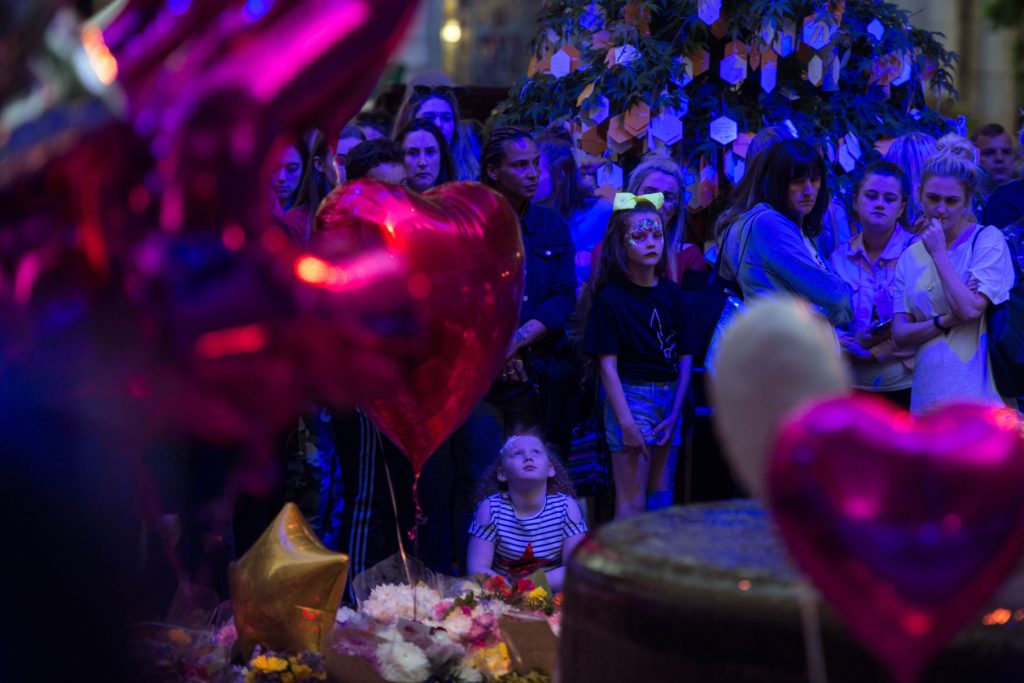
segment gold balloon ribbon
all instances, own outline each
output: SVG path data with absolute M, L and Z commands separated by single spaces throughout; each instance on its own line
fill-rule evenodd
M 627 192 L 625 193 L 616 193 L 614 197 L 613 206 L 613 211 L 626 210 L 636 208 L 637 200 L 645 200 L 653 205 L 655 209 L 660 210 L 664 202 L 664 194 L 659 192 L 647 194 L 638 196 Z

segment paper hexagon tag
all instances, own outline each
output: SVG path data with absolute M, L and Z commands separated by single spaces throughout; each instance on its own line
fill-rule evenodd
M 609 31 L 602 29 L 602 30 L 594 32 L 591 37 L 591 44 L 594 49 L 599 50 L 607 49 L 612 47 L 612 37 Z
M 596 98 L 592 99 L 590 105 L 584 110 L 580 112 L 583 117 L 595 125 L 601 124 L 608 118 L 610 105 L 608 99 L 604 95 L 600 95 Z
M 718 20 L 711 25 L 710 30 L 713 36 L 718 39 L 723 40 L 730 30 L 730 23 L 726 13 L 722 12 Z
M 759 36 L 762 43 L 767 46 L 771 44 L 775 35 L 775 25 L 769 22 L 764 22 L 759 31 Z
M 785 57 L 791 54 L 796 48 L 796 28 L 795 23 L 791 20 L 786 20 L 781 29 L 777 31 L 773 48 L 776 53 L 781 57 Z
M 761 46 L 757 41 L 751 43 L 749 51 L 748 62 L 749 68 L 751 71 L 755 71 L 759 68 L 761 60 Z
M 729 148 L 723 156 L 723 171 L 727 178 L 734 184 L 738 184 L 742 178 L 745 171 L 745 162 L 740 158 Z
M 831 140 L 826 140 L 823 145 L 824 149 L 824 154 L 829 163 L 836 163 L 836 154 L 835 147 Z
M 897 86 L 905 84 L 909 81 L 912 71 L 912 66 L 910 57 L 906 55 L 903 55 L 901 61 L 902 62 L 900 72 L 892 81 L 892 85 Z
M 833 32 L 825 18 L 815 13 L 804 18 L 802 37 L 803 42 L 815 50 L 820 50 L 826 46 L 831 40 Z
M 592 33 L 601 29 L 604 25 L 606 16 L 604 8 L 595 2 L 591 2 L 580 16 L 580 24 L 583 29 Z
M 873 37 L 875 41 L 880 41 L 884 34 L 884 26 L 876 17 L 867 25 L 867 33 Z
M 775 89 L 777 81 L 777 64 L 778 56 L 774 50 L 769 50 L 762 53 L 761 68 L 761 88 L 766 92 L 770 93 Z
M 852 172 L 856 165 L 856 159 L 851 154 L 848 146 L 845 141 L 841 139 L 839 143 L 839 149 L 837 157 L 837 160 L 840 166 L 848 173 Z
M 679 87 L 684 87 L 693 81 L 692 66 L 692 62 L 687 58 L 675 57 L 672 62 L 672 68 L 670 71 L 670 80 Z
M 843 139 L 848 147 L 851 155 L 854 159 L 859 159 L 862 155 L 862 150 L 860 142 L 857 136 L 851 131 L 845 135 Z
M 682 136 L 682 122 L 677 111 L 670 108 L 664 108 L 655 116 L 651 119 L 649 129 L 651 136 L 656 138 L 668 145 L 674 144 L 680 140 Z
M 640 58 L 640 52 L 632 45 L 627 44 L 613 49 L 614 57 L 614 64 L 622 65 L 625 66 Z
M 709 26 L 718 21 L 721 14 L 721 0 L 698 0 L 698 16 L 700 20 Z
M 595 125 L 584 129 L 580 137 L 580 146 L 586 153 L 599 158 L 607 149 L 607 145 L 606 138 L 609 124 L 605 122 L 599 125 Z
M 710 54 L 707 50 L 699 49 L 690 54 L 687 58 L 692 66 L 691 72 L 694 79 L 710 69 Z
M 551 74 L 557 78 L 564 77 L 578 68 L 580 54 L 578 49 L 571 45 L 567 45 L 562 48 L 553 54 L 551 58 Z
M 559 50 L 551 57 L 551 74 L 557 78 L 561 78 L 567 75 L 571 72 L 571 57 L 563 50 Z
M 621 167 L 610 161 L 597 168 L 596 175 L 596 181 L 598 186 L 611 186 L 621 190 L 623 185 L 624 177 L 623 171 Z
M 894 141 L 894 138 L 880 138 L 873 143 L 873 147 L 878 154 L 884 157 L 888 152 Z
M 577 107 L 582 107 L 583 103 L 593 94 L 595 89 L 596 83 L 591 83 L 586 86 L 582 90 L 576 100 Z
M 708 208 L 718 195 L 718 175 L 714 164 L 709 164 L 702 160 L 697 188 L 698 201 L 701 208 Z
M 736 85 L 746 79 L 747 73 L 747 47 L 742 41 L 734 40 L 727 44 L 725 47 L 723 58 L 719 66 L 720 76 L 722 80 L 732 85 Z
M 733 142 L 737 137 L 738 133 L 738 129 L 736 121 L 727 116 L 723 115 L 710 122 L 709 131 L 710 138 L 722 145 L 727 145 Z
M 818 55 L 814 55 L 808 63 L 807 74 L 807 80 L 816 86 L 821 86 L 823 78 L 823 64 L 822 60 Z
M 644 135 L 647 130 L 651 117 L 650 107 L 646 103 L 638 102 L 630 106 L 624 115 L 623 126 L 629 133 L 636 137 Z
M 755 136 L 755 134 L 751 132 L 743 132 L 738 134 L 736 139 L 732 145 L 732 151 L 740 158 L 746 158 L 749 145 Z
M 535 53 L 528 64 L 527 73 L 531 78 L 538 74 L 543 74 L 550 73 L 551 63 L 551 55 L 547 54 L 542 58 L 538 58 Z
M 840 60 L 834 51 L 829 53 L 824 61 L 822 90 L 828 92 L 833 92 L 839 90 L 840 66 Z

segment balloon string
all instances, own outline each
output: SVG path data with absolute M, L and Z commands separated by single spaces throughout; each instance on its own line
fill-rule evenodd
M 401 558 L 408 582 L 412 589 L 412 597 L 413 603 L 412 620 L 418 623 L 417 606 L 417 582 L 413 578 L 408 556 L 405 549 L 398 510 L 397 499 L 390 469 L 387 459 L 384 455 L 383 443 L 380 431 L 375 429 L 376 433 L 378 451 L 384 466 L 395 523 L 395 528 L 398 545 L 398 551 Z M 410 533 L 410 539 L 415 539 L 415 526 Z M 413 494 L 415 500 L 416 496 L 414 481 Z M 416 505 L 419 510 L 418 499 Z
M 803 631 L 809 683 L 827 683 L 827 677 L 821 629 L 817 606 L 817 597 L 813 588 L 805 581 L 801 580 L 796 583 L 797 598 L 800 610 L 802 630 Z

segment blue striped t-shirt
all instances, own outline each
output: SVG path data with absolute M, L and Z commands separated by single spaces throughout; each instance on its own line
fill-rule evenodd
M 484 500 L 490 504 L 490 519 L 485 525 L 478 524 L 475 517 L 469 528 L 470 535 L 495 544 L 495 550 L 492 569 L 502 575 L 514 578 L 528 575 L 539 569 L 554 568 L 562 565 L 562 539 L 585 533 L 588 529 L 584 520 L 575 521 L 569 517 L 569 505 L 572 500 L 567 494 L 547 495 L 543 508 L 533 516 L 522 518 L 517 516 L 508 493 L 495 493 Z

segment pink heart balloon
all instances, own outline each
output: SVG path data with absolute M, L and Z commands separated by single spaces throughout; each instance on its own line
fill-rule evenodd
M 463 422 L 490 387 L 504 359 L 505 348 L 516 324 L 522 295 L 524 254 L 518 218 L 501 195 L 480 183 L 464 182 L 446 184 L 420 195 L 395 185 L 365 179 L 344 185 L 330 194 L 317 214 L 318 231 L 338 249 L 359 249 L 375 243 L 409 263 L 409 291 L 424 307 L 423 323 L 427 345 L 426 360 L 402 374 L 387 396 L 361 402 L 361 407 L 380 429 L 401 448 L 418 474 L 427 458 Z
M 1024 444 L 1014 411 L 971 405 L 953 405 L 918 420 L 870 396 L 826 400 L 794 412 L 781 429 L 769 471 L 769 504 L 793 560 L 805 571 L 852 631 L 887 667 L 898 682 L 909 683 L 952 636 L 980 610 L 1018 562 L 1024 546 Z

